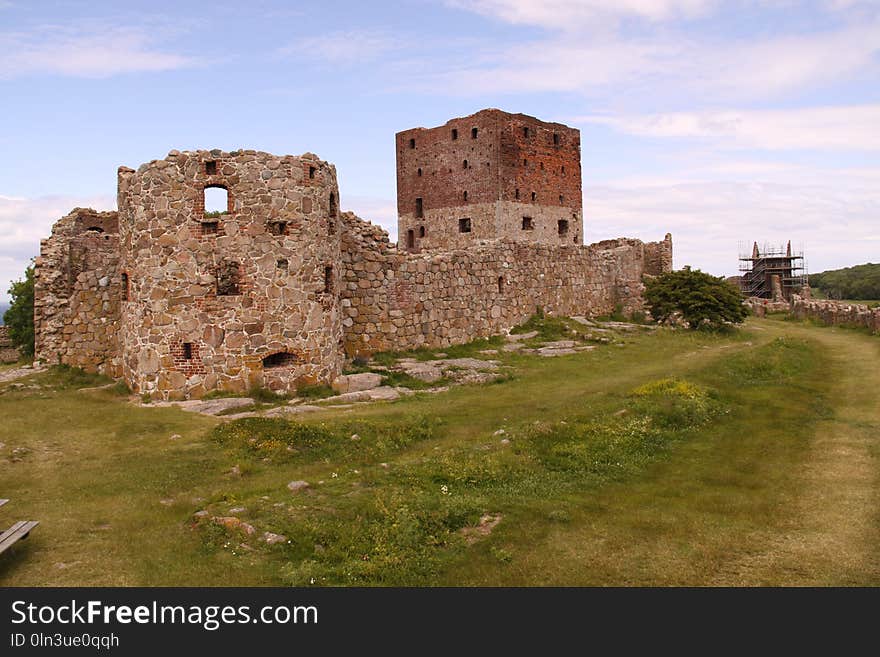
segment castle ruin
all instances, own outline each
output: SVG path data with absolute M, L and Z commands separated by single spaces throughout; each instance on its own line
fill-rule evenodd
M 523 322 L 540 307 L 546 313 L 596 315 L 642 308 L 642 277 L 672 270 L 672 237 L 651 244 L 624 237 L 583 247 L 579 131 L 496 110 L 485 110 L 437 128 L 408 130 L 397 135 L 399 243 L 393 244 L 384 230 L 341 210 L 335 167 L 313 155 L 279 156 L 250 150 L 170 152 L 166 158 L 118 171 L 118 212 L 101 212 L 78 208 L 58 221 L 42 244 L 35 270 L 36 360 L 73 365 L 124 380 L 133 391 L 166 399 L 197 397 L 214 390 L 241 392 L 257 385 L 288 392 L 304 384 L 328 383 L 341 373 L 346 358 L 381 351 L 446 346 L 497 333 Z M 216 187 L 227 196 L 225 211 L 205 212 L 205 193 Z

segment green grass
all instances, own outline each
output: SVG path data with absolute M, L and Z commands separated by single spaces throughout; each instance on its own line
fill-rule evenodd
M 679 584 L 880 583 L 880 519 L 877 514 L 880 411 L 868 401 L 879 382 L 880 347 L 867 336 L 777 321 L 749 320 L 745 333 L 726 335 L 664 330 L 627 335 L 625 344 L 551 359 L 512 353 L 498 355 L 515 374 L 498 384 L 453 387 L 444 394 L 418 394 L 390 404 L 322 411 L 295 421 L 258 417 L 224 423 L 173 409 L 130 406 L 110 389 L 80 392 L 96 381 L 73 371 L 54 371 L 17 382 L 39 388 L 0 386 L 2 493 L 14 500 L 2 510 L 42 521 L 27 543 L 0 562 L 0 582 L 16 585 L 412 585 Z M 222 517 L 235 512 L 257 530 L 252 537 L 193 516 L 200 508 Z M 492 533 L 472 541 L 463 533 L 487 514 L 502 516 Z M 568 321 L 537 317 L 533 329 L 558 336 Z M 288 538 L 273 547 L 258 539 L 267 530 Z M 491 340 L 461 348 L 472 355 L 501 342 Z M 286 483 L 303 479 L 310 489 L 291 494 Z

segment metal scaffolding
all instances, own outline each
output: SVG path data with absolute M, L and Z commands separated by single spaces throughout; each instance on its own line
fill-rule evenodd
M 790 240 L 786 246 L 766 245 L 759 249 L 757 242 L 753 243 L 750 254 L 740 243 L 739 265 L 741 290 L 746 297 L 754 297 L 772 299 L 779 297 L 789 301 L 792 295 L 808 285 L 808 276 L 803 251 L 793 253 Z M 774 280 L 778 280 L 779 288 L 774 295 Z

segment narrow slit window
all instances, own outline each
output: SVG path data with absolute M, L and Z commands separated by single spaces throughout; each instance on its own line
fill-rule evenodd
M 473 129 L 472 127 L 471 133 L 472 139 L 477 139 L 478 133 L 478 128 L 474 127 Z
M 217 165 L 216 161 L 206 161 L 205 164 L 205 171 L 206 175 L 216 175 L 217 171 Z
M 523 159 L 523 165 L 524 167 L 528 167 L 528 161 L 527 159 Z
M 331 217 L 336 217 L 337 213 L 337 201 L 335 193 L 331 192 L 329 198 L 329 213 Z
M 542 162 L 540 162 L 539 166 L 542 171 L 544 170 L 544 163 Z
M 563 164 L 561 167 L 561 175 L 564 177 L 566 174 L 565 166 Z
M 515 191 L 515 199 L 518 200 L 520 199 L 520 192 L 519 188 L 516 188 Z
M 324 271 L 324 293 L 331 293 L 333 290 L 333 266 L 325 266 Z
M 537 193 L 533 191 L 531 194 L 531 198 L 532 202 L 535 202 L 537 199 Z
M 406 235 L 406 245 L 408 249 L 415 249 L 415 233 L 413 229 L 408 229 Z
M 314 180 L 316 172 L 316 167 L 310 165 L 309 170 L 309 178 Z
M 524 127 L 523 130 L 523 134 L 524 138 L 529 138 L 530 134 L 530 132 L 529 127 Z
M 503 276 L 499 276 L 497 279 L 497 284 L 498 292 L 499 294 L 503 293 L 504 285 L 504 280 Z
M 469 192 L 465 191 L 463 193 L 463 198 L 464 202 L 467 202 L 468 200 L 468 193 Z
M 463 169 L 468 169 L 468 160 L 466 159 L 464 160 L 463 161 Z
M 123 301 L 129 301 L 129 278 L 127 273 L 122 273 L 121 278 L 121 292 Z
M 470 233 L 472 230 L 471 218 L 463 218 L 459 220 L 459 233 Z
M 560 135 L 557 133 L 553 133 L 553 144 L 557 146 L 560 145 Z
M 415 149 L 416 145 L 415 139 L 413 138 L 412 137 L 409 141 L 409 148 L 411 149 Z
M 423 173 L 421 168 L 418 168 L 417 171 L 417 175 L 418 177 L 422 177 Z
M 420 197 L 415 199 L 415 218 L 423 218 L 424 215 L 423 210 L 423 199 Z
M 564 203 L 564 195 L 560 194 L 559 197 L 559 203 L 562 204 Z
M 192 343 L 186 342 L 182 344 L 183 358 L 185 360 L 193 360 L 193 354 Z
M 521 226 L 522 230 L 529 231 L 534 230 L 534 225 L 532 217 L 523 216 Z
M 457 140 L 458 138 L 458 130 L 456 129 L 452 129 L 451 132 L 451 139 L 453 140 Z

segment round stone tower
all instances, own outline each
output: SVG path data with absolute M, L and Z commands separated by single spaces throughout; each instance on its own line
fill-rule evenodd
M 136 171 L 121 166 L 118 175 L 118 199 L 123 296 L 120 331 L 124 377 L 133 391 L 168 399 L 197 397 L 214 390 L 240 392 L 257 385 L 280 391 L 292 391 L 298 385 L 329 382 L 341 372 L 343 358 L 339 292 L 341 262 L 338 188 L 334 166 L 308 153 L 296 158 L 246 150 L 228 152 L 214 151 L 172 152 L 164 159 L 144 164 Z M 215 187 L 227 199 L 221 210 L 206 212 L 205 193 Z

